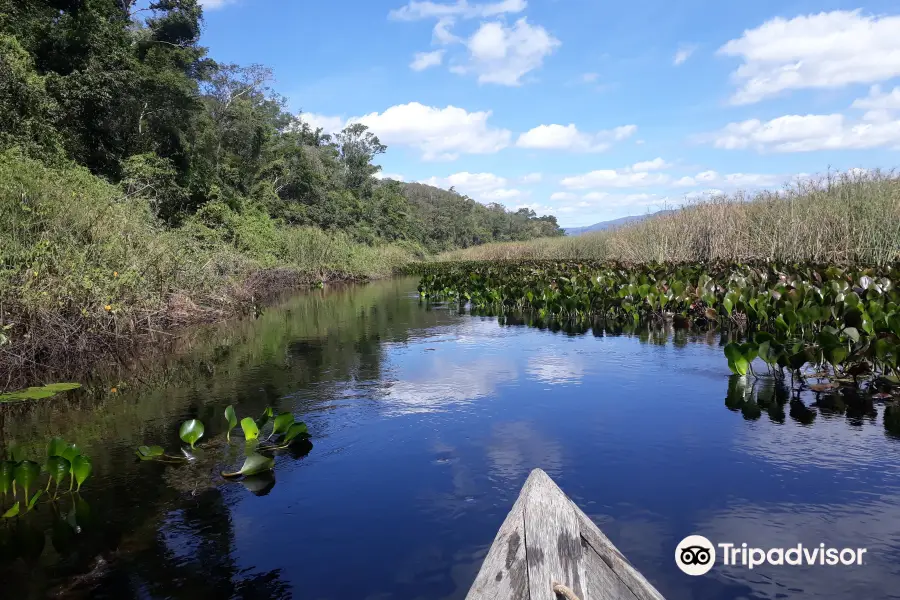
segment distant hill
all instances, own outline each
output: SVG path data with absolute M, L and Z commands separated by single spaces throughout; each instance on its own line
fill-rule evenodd
M 628 224 L 644 220 L 645 219 L 672 213 L 672 210 L 664 210 L 645 215 L 629 216 L 623 217 L 616 219 L 601 222 L 591 225 L 582 227 L 564 228 L 566 235 L 574 236 L 581 235 L 585 233 L 601 231 L 619 227 Z

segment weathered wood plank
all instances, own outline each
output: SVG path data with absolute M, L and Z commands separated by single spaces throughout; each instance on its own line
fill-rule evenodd
M 501 526 L 467 595 L 466 600 L 527 600 L 527 574 L 524 517 L 525 495 L 521 494 Z
M 582 537 L 581 540 L 585 558 L 585 570 L 587 574 L 587 587 L 590 592 L 590 596 L 581 600 L 639 600 L 618 576 L 610 568 L 596 552 L 590 544 Z
M 528 567 L 530 600 L 557 600 L 552 588 L 555 583 L 560 583 L 570 588 L 583 600 L 590 598 L 587 582 L 580 532 L 580 524 L 572 508 L 572 504 L 546 473 L 536 469 L 528 478 L 525 508 L 526 556 Z
M 625 557 L 578 506 L 570 500 L 571 505 L 580 523 L 580 531 L 587 543 L 596 551 L 599 556 L 624 583 L 639 600 L 665 600 L 662 596 L 646 578 L 629 563 Z
M 662 596 L 627 560 L 581 509 L 574 504 L 544 471 L 536 469 L 531 472 L 514 506 L 501 527 L 467 596 L 467 600 L 556 600 L 552 585 L 560 583 L 573 590 L 581 600 L 665 600 Z

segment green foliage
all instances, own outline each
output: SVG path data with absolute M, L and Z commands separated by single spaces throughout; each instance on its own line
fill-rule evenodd
M 181 440 L 190 445 L 192 449 L 194 448 L 196 443 L 204 434 L 205 428 L 202 422 L 195 419 L 184 421 L 180 427 L 179 434 Z
M 230 442 L 230 436 L 231 432 L 238 424 L 238 422 L 235 411 L 233 406 L 229 405 L 225 411 L 225 417 L 228 424 L 228 428 L 226 436 L 228 441 Z
M 79 454 L 74 460 L 71 466 L 71 472 L 73 473 L 77 486 L 77 490 L 80 491 L 82 484 L 85 482 L 92 472 L 92 461 L 87 457 Z
M 241 420 L 240 424 L 246 440 L 256 440 L 259 436 L 259 428 L 256 422 L 250 417 L 246 417 Z
M 31 387 L 26 389 L 8 393 L 0 394 L 0 403 L 51 398 L 63 392 L 79 388 L 82 386 L 77 383 L 57 383 L 55 384 L 49 384 L 39 387 Z
M 222 472 L 221 476 L 229 478 L 254 475 L 266 471 L 272 470 L 275 465 L 274 459 L 255 453 L 247 456 L 240 470 L 236 472 L 230 473 Z
M 420 293 L 425 297 L 446 299 L 499 310 L 528 310 L 561 318 L 599 317 L 614 321 L 677 322 L 680 326 L 725 324 L 740 334 L 747 329 L 755 331 L 752 342 L 726 344 L 724 351 L 730 370 L 740 377 L 752 371 L 751 363 L 758 358 L 769 366 L 797 372 L 807 365 L 822 369 L 830 367 L 834 378 L 855 382 L 873 375 L 887 381 L 900 376 L 900 292 L 894 284 L 900 274 L 900 263 L 876 268 L 767 263 L 751 264 L 719 263 L 634 265 L 598 262 L 522 261 L 499 263 L 443 263 L 423 267 Z

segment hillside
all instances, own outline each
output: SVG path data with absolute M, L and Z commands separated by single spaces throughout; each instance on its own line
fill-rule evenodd
M 603 231 L 624 225 L 641 221 L 651 217 L 654 217 L 672 213 L 672 210 L 663 210 L 658 212 L 642 215 L 628 216 L 606 221 L 599 222 L 592 225 L 580 227 L 564 228 L 565 234 L 571 236 L 575 236 L 590 232 Z

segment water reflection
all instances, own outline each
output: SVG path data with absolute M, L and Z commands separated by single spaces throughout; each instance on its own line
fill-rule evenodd
M 651 329 L 599 321 L 568 323 L 517 316 L 460 313 L 457 308 L 421 303 L 410 279 L 299 296 L 252 319 L 189 332 L 161 360 L 93 382 L 69 399 L 0 410 L 0 442 L 18 441 L 29 455 L 42 455 L 47 438 L 55 434 L 78 443 L 94 460 L 94 476 L 84 488 L 85 520 L 68 521 L 73 507 L 42 505 L 24 521 L 0 524 L 1 597 L 179 598 L 462 599 L 529 470 L 546 469 L 670 600 L 697 598 L 724 600 L 801 595 L 816 597 L 891 597 L 900 561 L 900 535 L 891 516 L 900 496 L 897 440 L 885 436 L 882 405 L 860 397 L 791 390 L 775 377 L 730 378 L 722 355 L 723 333 L 666 327 Z M 231 403 L 241 415 L 288 411 L 308 424 L 315 448 L 297 448 L 278 457 L 275 472 L 225 485 L 217 471 L 241 463 L 241 450 L 177 468 L 136 461 L 134 447 L 150 442 L 177 449 L 177 424 L 190 417 L 206 423 L 206 440 L 221 440 L 225 431 L 224 408 Z M 719 570 L 704 578 L 688 578 L 675 569 L 671 549 L 688 533 L 763 545 L 812 540 L 871 547 L 865 573 Z M 22 551 L 36 548 L 45 541 L 39 557 L 26 562 Z

